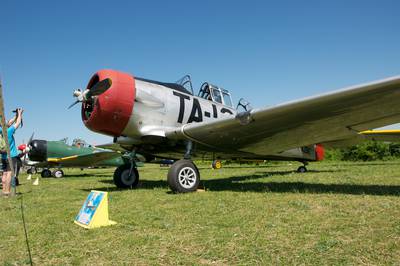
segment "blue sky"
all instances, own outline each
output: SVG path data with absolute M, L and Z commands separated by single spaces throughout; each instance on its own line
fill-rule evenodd
M 255 108 L 272 105 L 357 84 L 400 74 L 400 1 L 185 1 L 29 1 L 1 0 L 0 5 L 0 73 L 3 83 L 7 114 L 11 116 L 11 110 L 17 107 L 25 108 L 25 126 L 16 134 L 17 142 L 26 141 L 34 130 L 36 138 L 55 140 L 67 137 L 81 137 L 94 144 L 109 142 L 110 138 L 88 131 L 81 122 L 79 106 L 67 111 L 67 106 L 73 102 L 72 93 L 73 89 L 85 87 L 91 75 L 100 69 L 109 68 L 129 72 L 136 76 L 163 81 L 175 81 L 187 73 L 191 74 L 196 92 L 202 81 L 209 81 L 231 91 L 235 102 L 242 97 L 248 99 Z

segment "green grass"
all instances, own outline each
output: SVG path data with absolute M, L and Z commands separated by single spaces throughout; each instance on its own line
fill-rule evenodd
M 40 186 L 32 186 L 24 174 L 20 178 L 23 184 L 17 189 L 23 194 L 16 198 L 0 199 L 1 220 L 0 227 L 0 262 L 5 265 L 21 265 L 29 263 L 22 223 L 20 206 L 22 197 L 33 261 L 37 265 L 128 265 L 182 264 L 199 265 L 266 265 L 270 264 L 337 265 L 361 264 L 372 265 L 395 265 L 400 263 L 400 161 L 364 163 L 315 163 L 308 166 L 309 172 L 304 174 L 295 173 L 298 164 L 279 163 L 258 166 L 228 165 L 220 170 L 212 170 L 206 165 L 200 165 L 202 180 L 201 184 L 207 191 L 188 194 L 171 194 L 165 180 L 168 169 L 153 165 L 147 165 L 139 169 L 141 176 L 140 188 L 133 190 L 117 190 L 112 183 L 112 169 L 90 170 L 85 171 L 66 169 L 67 177 L 60 179 L 40 179 Z M 119 224 L 91 230 L 83 229 L 72 222 L 91 189 L 109 191 L 109 217 Z

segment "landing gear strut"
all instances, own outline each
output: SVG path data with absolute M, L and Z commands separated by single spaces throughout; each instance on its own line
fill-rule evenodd
M 190 159 L 192 154 L 193 147 L 193 143 L 189 140 L 186 144 L 186 151 L 183 159 L 177 161 L 173 164 L 171 166 L 168 173 L 167 179 L 169 186 L 173 192 L 178 193 L 183 193 L 192 192 L 196 191 L 199 185 L 200 181 L 200 174 L 197 167 L 195 165 Z
M 115 170 L 114 175 L 114 181 L 115 185 L 119 188 L 136 188 L 139 182 L 139 175 L 138 171 L 136 167 L 135 159 L 136 155 L 135 151 L 131 153 L 130 158 L 130 163 L 125 164 L 120 166 Z
M 199 185 L 200 181 L 200 174 L 197 168 L 192 161 L 186 159 L 182 159 L 174 163 L 170 168 L 168 174 L 168 183 L 172 191 L 176 193 L 183 193 L 192 192 L 196 191 Z

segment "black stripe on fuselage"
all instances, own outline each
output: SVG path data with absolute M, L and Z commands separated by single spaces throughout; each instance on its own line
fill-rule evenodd
M 188 91 L 186 88 L 179 84 L 175 83 L 169 83 L 163 82 L 147 79 L 142 78 L 138 77 L 135 77 L 135 79 L 142 81 L 159 85 L 175 90 L 191 95 L 193 95 L 192 92 Z

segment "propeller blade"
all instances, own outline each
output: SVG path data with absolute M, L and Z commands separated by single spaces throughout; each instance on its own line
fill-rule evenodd
M 34 132 L 33 132 L 29 139 L 27 143 L 28 146 L 32 140 L 34 136 Z
M 100 81 L 90 88 L 82 92 L 81 90 L 75 90 L 73 96 L 77 98 L 77 100 L 72 104 L 68 107 L 68 109 L 72 108 L 75 105 L 80 102 L 84 102 L 91 98 L 91 97 L 100 95 L 106 91 L 111 87 L 112 83 L 111 79 L 109 78 L 103 79 L 105 80 Z
M 67 108 L 68 109 L 72 108 L 72 107 L 81 101 L 78 100 L 76 101 Z
M 93 87 L 89 89 L 88 93 L 86 94 L 86 98 L 89 98 L 93 96 L 97 96 L 103 93 L 109 89 L 111 87 L 112 83 L 111 79 L 109 78 L 107 78 L 95 84 Z

